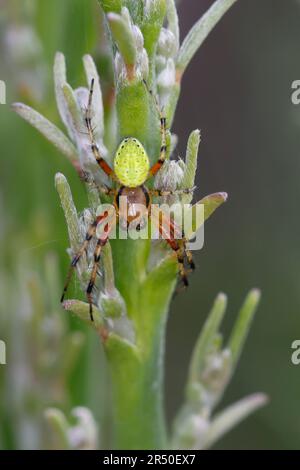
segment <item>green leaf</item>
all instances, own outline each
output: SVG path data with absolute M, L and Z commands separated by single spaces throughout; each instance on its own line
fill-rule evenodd
M 144 0 L 98 0 L 101 6 L 106 13 L 112 12 L 119 13 L 121 12 L 122 7 L 127 7 L 133 20 L 135 24 L 139 24 L 141 22 L 143 15 L 144 4 Z
M 71 449 L 68 433 L 69 429 L 69 424 L 64 414 L 59 409 L 55 408 L 47 408 L 44 413 L 45 418 L 51 428 L 53 433 L 56 438 L 55 440 L 59 446 L 59 448 L 64 450 Z
M 145 14 L 141 28 L 144 38 L 144 46 L 148 54 L 150 61 L 152 61 L 156 50 L 157 43 L 161 29 L 163 25 L 166 12 L 166 0 L 152 0 L 149 4 Z
M 89 89 L 91 84 L 92 79 L 94 79 L 94 89 L 92 107 L 93 105 L 93 114 L 94 120 L 96 124 L 95 133 L 98 138 L 103 138 L 104 132 L 104 114 L 102 93 L 100 84 L 100 80 L 97 69 L 93 59 L 90 55 L 86 54 L 83 58 L 83 62 L 85 70 L 88 86 Z
M 74 129 L 74 135 L 78 134 L 79 136 L 82 132 L 83 126 L 83 122 L 82 115 L 79 108 L 74 92 L 70 85 L 66 82 L 62 87 L 62 91 L 65 101 L 66 105 L 67 105 L 71 120 L 73 129 Z
M 194 187 L 197 168 L 198 151 L 200 142 L 200 131 L 195 129 L 190 135 L 188 141 L 187 147 L 186 158 L 185 163 L 186 163 L 184 175 L 182 182 L 180 187 L 186 189 L 190 189 Z M 182 201 L 185 203 L 190 203 L 193 197 L 193 194 L 183 196 Z
M 168 124 L 171 129 L 174 118 L 177 105 L 180 94 L 181 88 L 180 83 L 181 82 L 177 81 L 176 82 L 171 89 L 170 92 L 169 98 L 166 107 L 165 112 L 167 119 Z
M 78 250 L 82 242 L 81 236 L 81 232 L 78 219 L 77 212 L 73 199 L 70 187 L 64 175 L 58 172 L 55 176 L 55 186 L 60 198 L 61 203 L 64 213 L 67 224 L 70 243 L 72 249 L 74 253 Z
M 217 297 L 199 336 L 194 349 L 191 361 L 189 372 L 188 387 L 192 386 L 194 382 L 199 382 L 207 353 L 209 352 L 215 339 L 226 310 L 227 300 L 226 294 L 220 293 Z
M 250 328 L 251 324 L 259 302 L 261 295 L 259 289 L 252 289 L 249 293 L 245 300 L 239 313 L 228 343 L 228 347 L 230 350 L 232 355 L 233 367 L 237 364 Z
M 217 192 L 219 193 L 214 193 L 210 195 L 206 196 L 197 203 L 198 204 L 203 204 L 204 206 L 204 221 L 205 221 L 213 214 L 215 210 L 227 200 L 227 193 L 223 192 Z
M 208 35 L 228 10 L 237 0 L 216 0 L 208 10 L 198 21 L 189 32 L 182 44 L 178 55 L 177 64 L 177 68 L 181 75 L 182 75 L 191 60 Z
M 73 313 L 82 320 L 92 326 L 97 330 L 101 329 L 105 326 L 102 314 L 97 307 L 93 306 L 93 317 L 94 321 L 91 321 L 90 314 L 90 307 L 88 303 L 76 300 L 70 299 L 72 300 L 67 300 L 63 302 L 63 306 L 64 310 L 69 311 Z
M 269 398 L 264 394 L 258 393 L 247 397 L 235 403 L 216 415 L 211 424 L 205 437 L 204 443 L 202 448 L 207 449 L 211 447 L 221 438 L 248 416 L 263 406 L 267 404 Z
M 112 35 L 127 67 L 128 75 L 133 74 L 133 70 L 129 71 L 135 66 L 137 51 L 133 31 L 129 20 L 124 16 L 125 9 L 122 9 L 122 15 L 114 13 L 109 13 L 107 17 L 110 27 Z
M 101 6 L 106 13 L 111 12 L 120 13 L 122 7 L 123 1 L 121 0 L 98 0 Z
M 22 103 L 14 103 L 12 106 L 13 110 L 34 127 L 61 152 L 69 159 L 71 163 L 76 165 L 78 161 L 77 151 L 75 147 L 62 131 L 47 119 L 39 113 L 30 107 Z
M 168 28 L 173 34 L 175 38 L 176 44 L 176 51 L 178 51 L 180 42 L 180 37 L 179 22 L 175 0 L 167 0 L 167 12 Z
M 185 234 L 187 239 L 189 240 L 194 237 L 195 233 L 200 229 L 203 224 L 214 212 L 217 208 L 227 200 L 227 193 L 223 192 L 219 192 L 206 196 L 191 207 L 186 209 L 187 211 L 187 220 L 189 220 L 189 216 L 188 211 L 191 211 L 192 226 L 189 231 L 187 226 L 185 228 Z M 204 216 L 198 217 L 197 214 L 197 208 L 199 212 L 199 207 L 196 206 L 200 206 L 200 214 Z M 203 207 L 204 214 L 201 211 L 201 207 Z
M 67 81 L 66 72 L 66 66 L 64 54 L 60 52 L 55 53 L 54 68 L 54 77 L 55 89 L 56 101 L 59 112 L 61 119 L 68 131 L 70 137 L 73 141 L 76 139 L 76 135 L 70 121 L 70 116 L 68 108 L 64 98 L 63 91 L 63 87 Z
M 134 24 L 140 25 L 143 18 L 144 10 L 144 6 L 145 0 L 124 0 L 123 4 L 129 11 Z

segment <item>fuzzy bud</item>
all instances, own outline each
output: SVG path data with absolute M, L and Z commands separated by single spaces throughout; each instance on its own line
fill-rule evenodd
M 162 28 L 159 38 L 158 45 L 158 54 L 163 56 L 166 57 L 174 57 L 176 53 L 176 42 L 174 34 L 169 30 L 165 28 Z

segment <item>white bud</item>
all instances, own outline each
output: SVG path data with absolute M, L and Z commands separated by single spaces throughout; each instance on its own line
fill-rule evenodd
M 126 8 L 128 7 L 122 7 L 121 11 L 121 15 L 130 27 L 132 26 L 132 20 L 128 9 Z
M 97 448 L 98 434 L 98 430 L 97 425 L 91 412 L 88 408 L 82 407 L 77 407 L 72 410 L 72 414 L 77 422 L 74 426 L 70 427 L 68 435 L 72 449 L 93 449 Z
M 135 25 L 133 27 L 133 32 L 135 39 L 137 50 L 139 52 L 141 52 L 143 50 L 144 42 L 144 38 L 142 33 L 139 27 Z
M 176 438 L 179 442 L 180 448 L 188 448 L 192 450 L 202 448 L 205 438 L 207 432 L 209 427 L 209 421 L 205 417 L 198 414 L 193 414 L 187 416 L 184 420 L 177 424 L 176 428 L 177 434 Z
M 157 55 L 156 58 L 156 69 L 159 74 L 164 68 L 165 68 L 167 63 L 167 59 L 163 56 L 161 55 Z
M 74 91 L 78 105 L 79 105 L 80 109 L 84 109 L 87 105 L 88 101 L 89 91 L 86 87 L 79 87 L 74 90 Z
M 149 61 L 147 51 L 144 49 L 143 49 L 140 55 L 139 60 L 139 68 L 141 75 L 144 79 L 146 79 L 148 78 L 149 70 Z
M 162 28 L 159 38 L 158 43 L 158 54 L 167 57 L 174 57 L 176 53 L 176 42 L 174 34 L 169 30 L 165 28 Z
M 155 188 L 168 191 L 175 191 L 181 183 L 183 179 L 184 174 L 183 170 L 177 161 L 171 161 L 167 160 L 161 169 L 158 173 L 155 180 Z
M 115 59 L 115 68 L 116 74 L 118 79 L 121 79 L 120 78 L 124 72 L 125 67 L 123 59 L 120 53 L 118 52 L 116 52 Z
M 174 86 L 176 79 L 176 72 L 174 60 L 170 58 L 170 59 L 167 60 L 166 68 L 163 70 L 161 72 L 158 76 L 157 81 L 158 87 L 163 90 L 167 90 Z

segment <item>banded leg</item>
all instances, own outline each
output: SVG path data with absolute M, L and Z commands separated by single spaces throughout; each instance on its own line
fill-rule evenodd
M 172 191 L 173 190 L 168 190 L 150 189 L 148 190 L 151 196 L 157 197 L 161 197 L 174 195 L 178 195 L 191 194 L 196 189 L 195 185 L 193 188 L 189 188 L 176 190 Z
M 187 257 L 188 263 L 191 269 L 193 270 L 195 266 L 193 262 L 191 252 L 188 250 L 186 250 L 186 239 L 176 239 L 177 234 L 181 231 L 179 228 L 173 221 L 169 221 L 169 226 L 167 230 L 166 225 L 164 219 L 164 214 L 160 213 L 158 220 L 154 221 L 157 223 L 159 232 L 162 237 L 176 254 L 177 258 L 179 274 L 183 283 L 184 287 L 188 287 L 188 271 L 186 271 L 184 263 L 185 256 Z
M 188 287 L 189 284 L 187 274 L 188 274 L 185 268 L 184 263 L 184 249 L 182 245 L 175 240 L 170 239 L 166 239 L 166 241 L 175 253 L 176 253 L 178 265 L 179 274 L 181 278 L 182 284 L 183 282 L 184 287 Z
M 104 184 L 100 184 L 96 183 L 93 177 L 89 172 L 83 171 L 81 175 L 81 178 L 83 182 L 87 184 L 91 187 L 96 189 L 100 192 L 106 195 L 111 196 L 115 196 L 116 192 L 115 188 L 111 188 Z
M 91 149 L 98 164 L 103 171 L 109 176 L 114 179 L 114 172 L 108 164 L 103 158 L 100 154 L 99 149 L 94 137 L 94 130 L 92 126 L 92 100 L 94 88 L 94 79 L 92 79 L 89 94 L 88 104 L 86 109 L 85 116 L 85 122 L 91 144 Z
M 64 286 L 63 292 L 61 298 L 61 303 L 63 302 L 74 270 L 76 266 L 83 254 L 86 250 L 90 241 L 94 237 L 98 223 L 102 221 L 104 217 L 107 217 L 106 213 L 104 213 L 97 217 L 94 222 L 90 225 L 87 231 L 85 239 L 81 246 L 73 258 L 70 265 Z
M 171 238 L 166 240 L 170 247 L 176 252 L 179 268 L 179 272 L 184 285 L 186 288 L 188 285 L 188 280 L 187 275 L 191 272 L 195 270 L 195 265 L 191 251 L 186 248 L 187 241 L 183 234 L 183 238 L 179 240 L 175 240 Z M 188 272 L 185 268 L 184 261 L 185 263 L 185 257 L 189 268 Z M 175 230 L 171 223 L 170 227 L 171 231 L 171 237 Z
M 192 272 L 193 271 L 197 268 L 196 267 L 195 264 L 193 260 L 192 252 L 191 251 L 187 249 L 186 244 L 187 246 L 188 241 L 183 234 L 183 238 L 182 238 L 184 250 L 184 252 L 186 256 L 188 264 Z
M 106 225 L 105 230 L 102 236 L 97 241 L 94 253 L 94 262 L 90 279 L 86 292 L 87 298 L 89 305 L 89 310 L 91 321 L 94 321 L 93 316 L 93 302 L 92 295 L 96 280 L 98 270 L 101 256 L 101 251 L 107 242 L 109 238 L 109 234 L 110 230 L 108 225 Z
M 147 83 L 144 79 L 143 81 L 145 86 L 147 90 L 153 99 L 156 108 L 159 116 L 160 121 L 161 143 L 160 155 L 158 160 L 150 169 L 150 173 L 149 171 L 150 176 L 154 176 L 160 169 L 164 163 L 166 158 L 167 146 L 167 131 L 166 118 L 163 114 L 160 108 L 156 98 L 153 93 L 151 89 L 150 90 Z

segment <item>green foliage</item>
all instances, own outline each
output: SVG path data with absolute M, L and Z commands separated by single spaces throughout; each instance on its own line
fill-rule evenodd
M 78 299 L 65 300 L 63 307 L 94 328 L 101 339 L 112 379 L 114 422 L 114 434 L 113 447 L 121 449 L 163 449 L 171 443 L 176 448 L 206 448 L 242 418 L 264 403 L 265 397 L 258 396 L 239 403 L 211 420 L 211 413 L 224 391 L 241 351 L 258 299 L 257 291 L 251 293 L 242 309 L 227 348 L 222 349 L 219 328 L 226 306 L 225 295 L 219 296 L 197 342 L 191 363 L 186 390 L 186 401 L 175 422 L 173 437 L 167 435 L 163 402 L 164 344 L 168 312 L 176 284 L 178 268 L 174 254 L 162 243 L 158 250 L 150 240 L 116 240 L 109 242 L 104 250 L 100 270 L 99 289 L 91 323 L 88 304 Z M 61 172 L 56 175 L 55 182 L 65 216 L 70 242 L 69 256 L 74 255 L 85 238 L 87 227 L 101 208 L 97 185 L 111 184 L 96 164 L 83 131 L 84 122 L 82 108 L 86 105 L 91 82 L 94 78 L 93 115 L 96 122 L 95 139 L 101 155 L 112 164 L 113 156 L 104 144 L 112 134 L 115 143 L 128 136 L 138 138 L 146 148 L 152 163 L 158 159 L 161 144 L 159 118 L 155 103 L 148 91 L 144 81 L 150 86 L 166 114 L 168 127 L 171 127 L 180 91 L 182 73 L 207 35 L 234 1 L 218 0 L 196 24 L 180 46 L 179 24 L 174 0 L 150 0 L 146 3 L 140 0 L 99 0 L 109 32 L 109 42 L 115 72 L 113 88 L 115 99 L 108 102 L 106 113 L 112 118 L 108 124 L 104 111 L 102 86 L 93 59 L 88 54 L 83 57 L 86 80 L 85 86 L 73 89 L 68 82 L 65 59 L 62 53 L 55 54 L 54 78 L 57 107 L 68 137 L 39 113 L 20 103 L 14 105 L 15 110 L 61 150 L 79 171 L 84 171 L 92 178 L 86 182 L 89 208 L 79 215 L 67 180 Z M 185 162 L 167 161 L 153 185 L 185 190 L 194 188 L 200 132 L 196 129 L 189 137 Z M 93 420 L 87 411 L 78 415 L 80 423 L 74 426 L 61 411 L 51 408 L 46 411 L 46 417 L 60 444 L 63 448 L 77 448 L 78 444 L 74 438 L 77 425 L 88 435 L 87 441 L 79 444 L 82 449 L 95 446 L 96 433 Z M 205 197 L 189 208 L 195 221 L 197 206 L 202 205 L 205 222 L 227 198 L 227 194 L 219 192 Z M 92 246 L 83 256 L 76 269 L 82 292 L 84 292 L 90 275 L 93 252 Z M 181 203 L 191 202 L 192 196 L 183 191 Z M 170 134 L 168 138 L 168 156 L 175 138 Z
M 202 44 L 208 35 L 228 10 L 237 0 L 216 0 L 210 8 L 196 23 L 189 32 L 182 44 L 177 59 L 177 69 L 182 74 L 199 48 L 200 48 Z
M 194 349 L 191 360 L 186 389 L 186 400 L 174 423 L 173 448 L 179 448 L 206 449 L 211 446 L 223 435 L 248 415 L 262 406 L 267 402 L 267 397 L 263 394 L 255 394 L 240 401 L 214 416 L 211 415 L 222 397 L 232 375 L 247 335 L 250 323 L 254 316 L 260 295 L 258 290 L 252 290 L 248 295 L 239 313 L 229 341 L 229 346 L 222 348 L 222 336 L 219 329 L 226 310 L 227 300 L 225 294 L 219 294 L 203 327 Z

